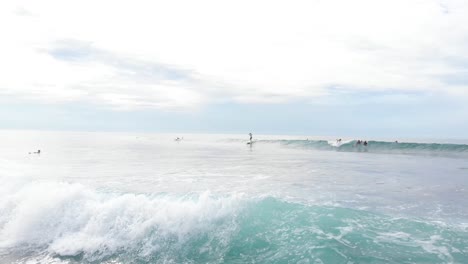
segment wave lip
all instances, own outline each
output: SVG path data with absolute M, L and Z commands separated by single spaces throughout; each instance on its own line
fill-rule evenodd
M 209 192 L 198 195 L 190 195 L 182 197 L 175 197 L 166 195 L 116 194 L 97 192 L 78 184 L 58 183 L 31 183 L 15 192 L 1 196 L 3 201 L 0 205 L 0 252 L 28 252 L 32 255 L 42 254 L 76 258 L 88 261 L 101 261 L 122 255 L 122 252 L 145 259 L 157 257 L 157 259 L 172 258 L 178 251 L 187 249 L 186 244 L 202 243 L 214 249 L 226 244 L 231 232 L 237 228 L 233 220 L 239 205 L 239 197 L 235 196 L 222 198 L 213 197 Z

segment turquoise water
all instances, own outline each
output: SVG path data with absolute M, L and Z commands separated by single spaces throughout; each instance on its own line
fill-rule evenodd
M 392 142 L 370 140 L 366 151 L 348 139 L 338 146 L 334 140 L 309 139 L 281 136 L 262 136 L 250 147 L 240 135 L 184 135 L 184 141 L 175 142 L 172 135 L 102 133 L 40 132 L 4 131 L 0 161 L 0 262 L 5 263 L 468 263 L 468 162 L 464 155 L 466 145 L 459 143 L 401 143 L 395 148 Z M 27 153 L 41 148 L 40 156 Z

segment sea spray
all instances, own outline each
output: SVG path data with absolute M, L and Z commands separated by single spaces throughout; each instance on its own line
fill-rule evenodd
M 78 256 L 89 261 L 105 259 L 115 255 L 129 254 L 141 257 L 170 257 L 177 252 L 186 251 L 186 254 L 193 254 L 187 244 L 200 244 L 200 246 L 206 246 L 215 251 L 217 247 L 225 248 L 231 233 L 236 229 L 234 218 L 239 206 L 239 197 L 233 196 L 222 198 L 215 198 L 208 192 L 180 197 L 175 197 L 168 195 L 122 194 L 99 192 L 86 188 L 80 184 L 58 183 L 39 183 L 33 182 L 14 192 L 8 194 L 2 193 L 4 200 L 0 209 L 1 220 L 0 225 L 0 248 L 4 250 L 16 249 L 25 252 L 47 252 L 53 255 L 74 257 Z

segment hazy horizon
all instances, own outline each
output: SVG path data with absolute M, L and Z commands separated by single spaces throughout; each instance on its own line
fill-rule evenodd
M 468 138 L 457 138 L 427 137 L 421 136 L 417 137 L 395 136 L 382 136 L 350 135 L 340 134 L 342 135 L 325 135 L 301 133 L 280 134 L 276 133 L 260 133 L 253 131 L 239 132 L 228 132 L 180 131 L 149 131 L 127 130 L 90 130 L 40 129 L 24 129 L 8 128 L 10 129 L 1 128 L 0 132 L 5 133 L 35 133 L 39 136 L 37 133 L 44 133 L 48 135 L 55 133 L 84 134 L 91 133 L 100 134 L 111 133 L 109 134 L 133 135 L 137 137 L 154 136 L 166 136 L 172 140 L 178 137 L 181 137 L 189 141 L 193 139 L 191 136 L 199 137 L 200 136 L 214 136 L 213 140 L 220 139 L 233 138 L 240 139 L 244 138 L 248 142 L 249 133 L 252 132 L 254 140 L 313 140 L 325 140 L 332 142 L 340 138 L 347 141 L 352 140 L 384 141 L 389 142 L 397 141 L 401 143 L 425 143 L 448 144 L 460 144 L 464 145 L 468 144 Z

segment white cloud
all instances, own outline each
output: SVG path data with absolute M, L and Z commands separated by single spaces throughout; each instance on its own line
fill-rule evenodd
M 328 93 L 329 86 L 343 89 L 380 91 L 387 90 L 433 92 L 467 96 L 467 83 L 452 83 L 449 79 L 467 75 L 468 68 L 468 2 L 455 0 L 406 0 L 384 1 L 366 0 L 344 1 L 124 1 L 47 1 L 3 1 L 0 5 L 0 31 L 2 35 L 0 46 L 0 93 L 48 102 L 85 101 L 123 109 L 139 107 L 152 107 L 166 109 L 192 109 L 207 102 L 233 100 L 241 102 L 279 102 L 301 98 L 314 98 Z

